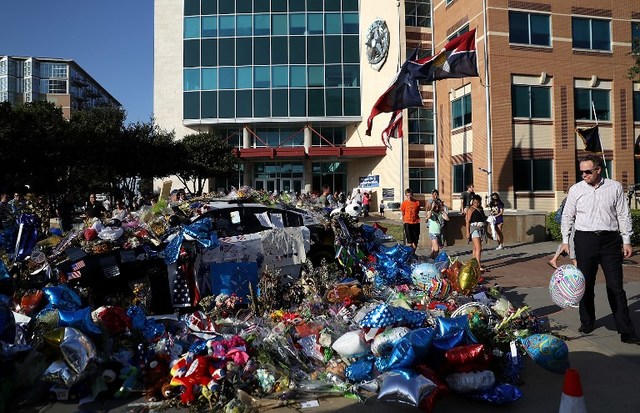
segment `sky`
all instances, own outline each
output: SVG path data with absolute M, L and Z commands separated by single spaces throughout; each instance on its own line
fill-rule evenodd
M 120 102 L 127 114 L 126 123 L 145 122 L 151 120 L 153 109 L 153 0 L 0 0 L 0 15 L 2 19 L 0 26 L 0 55 L 7 55 L 60 58 L 73 60 Z

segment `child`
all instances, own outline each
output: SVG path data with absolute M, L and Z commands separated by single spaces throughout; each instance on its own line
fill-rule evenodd
M 384 200 L 381 200 L 380 202 L 379 209 L 380 215 L 384 217 L 384 208 L 385 210 Z

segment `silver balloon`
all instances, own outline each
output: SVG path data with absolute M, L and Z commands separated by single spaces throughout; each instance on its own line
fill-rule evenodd
M 77 374 L 84 372 L 90 361 L 96 357 L 96 348 L 92 341 L 82 332 L 72 327 L 66 327 L 64 333 L 63 338 L 60 344 L 60 349 L 64 360 Z
M 450 388 L 459 393 L 468 393 L 487 390 L 493 387 L 495 383 L 495 374 L 490 370 L 482 370 L 484 371 L 479 371 L 459 373 L 454 373 L 447 376 L 446 381 Z
M 423 398 L 430 394 L 437 386 L 432 381 L 421 375 L 414 372 L 402 370 L 393 370 L 382 375 L 382 383 L 378 396 L 378 400 L 400 402 L 410 404 L 417 407 Z
M 43 380 L 65 386 L 66 388 L 70 388 L 73 384 L 77 382 L 79 378 L 79 374 L 75 372 L 61 360 L 56 360 L 45 370 L 41 377 Z

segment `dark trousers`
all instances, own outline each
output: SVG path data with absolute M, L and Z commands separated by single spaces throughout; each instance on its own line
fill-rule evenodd
M 577 265 L 585 277 L 586 286 L 585 293 L 579 305 L 580 320 L 582 324 L 594 324 L 596 319 L 595 315 L 594 292 L 596 276 L 599 264 L 601 266 L 605 277 L 607 296 L 618 333 L 623 334 L 634 334 L 634 328 L 630 318 L 626 294 L 623 287 L 623 270 L 622 237 L 616 232 L 606 232 L 599 234 L 594 232 L 576 231 L 574 240 Z

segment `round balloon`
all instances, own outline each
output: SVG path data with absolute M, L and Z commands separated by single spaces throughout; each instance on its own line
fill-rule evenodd
M 414 284 L 418 287 L 422 289 L 426 289 L 430 286 L 431 280 L 440 278 L 440 272 L 434 264 L 425 262 L 414 266 L 412 270 L 411 277 Z
M 369 352 L 369 346 L 366 341 L 362 330 L 359 329 L 347 332 L 340 337 L 332 344 L 332 348 L 340 355 L 344 357 L 357 357 L 365 354 Z
M 540 366 L 554 373 L 564 374 L 569 365 L 568 356 L 568 348 L 565 342 L 559 338 L 548 334 L 533 334 L 521 340 L 524 347 L 529 356 Z
M 451 286 L 450 282 L 446 279 L 439 279 L 435 278 L 431 279 L 427 288 L 427 295 L 434 300 L 440 301 L 445 299 L 451 291 Z
M 411 331 L 408 327 L 397 327 L 395 328 L 389 329 L 376 336 L 371 345 L 371 349 L 372 353 L 376 356 L 386 355 L 390 353 L 396 343 Z
M 559 267 L 555 270 L 550 280 L 549 289 L 553 302 L 557 305 L 563 308 L 572 307 L 577 307 L 585 292 L 585 279 L 583 273 L 574 265 L 567 264 Z

